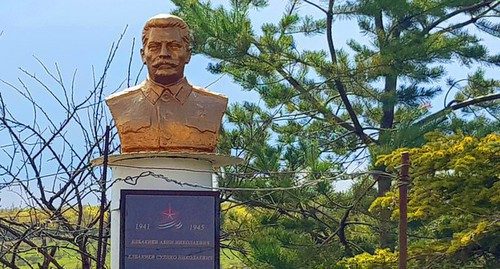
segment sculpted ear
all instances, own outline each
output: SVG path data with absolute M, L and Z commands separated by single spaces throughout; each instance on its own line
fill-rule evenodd
M 185 64 L 188 64 L 190 61 L 192 53 L 192 49 L 188 47 L 187 50 L 188 57 L 187 55 L 186 59 Z
M 141 58 L 144 64 L 146 64 L 146 60 L 144 52 L 144 48 L 143 48 L 140 50 Z

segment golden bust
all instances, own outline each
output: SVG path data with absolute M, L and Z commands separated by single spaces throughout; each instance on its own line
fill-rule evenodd
M 142 59 L 148 70 L 148 78 L 140 84 L 107 97 L 106 101 L 114 119 L 120 139 L 122 153 L 143 152 L 213 152 L 216 146 L 222 118 L 227 105 L 227 98 L 222 95 L 210 92 L 202 88 L 191 85 L 184 76 L 184 67 L 190 61 L 191 55 L 189 29 L 186 23 L 179 17 L 165 14 L 161 14 L 149 19 L 143 30 L 142 37 L 143 47 L 141 51 Z

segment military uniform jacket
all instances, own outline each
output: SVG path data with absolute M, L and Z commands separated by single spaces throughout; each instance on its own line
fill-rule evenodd
M 184 77 L 180 82 L 170 86 L 159 85 L 148 79 L 142 83 L 138 85 L 112 95 L 105 99 L 112 114 L 120 137 L 122 153 L 141 152 L 159 152 L 163 151 L 186 152 L 213 152 L 217 143 L 217 138 L 221 125 L 222 117 L 227 105 L 227 97 L 190 85 Z

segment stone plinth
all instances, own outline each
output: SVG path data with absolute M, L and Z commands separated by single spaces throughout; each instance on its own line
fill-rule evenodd
M 209 191 L 214 187 L 213 178 L 213 171 L 214 167 L 232 165 L 242 162 L 239 158 L 210 153 L 178 153 L 163 152 L 159 153 L 139 153 L 116 155 L 109 156 L 108 161 L 108 165 L 112 171 L 111 183 L 107 183 L 111 184 L 111 269 L 119 269 L 120 253 L 120 222 L 121 218 L 120 214 L 121 190 L 164 190 L 187 191 Z M 91 161 L 94 166 L 102 165 L 103 157 Z M 142 174 L 147 176 L 136 177 Z

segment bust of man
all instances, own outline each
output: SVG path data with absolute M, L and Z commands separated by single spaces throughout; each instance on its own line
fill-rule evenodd
M 216 146 L 222 118 L 227 105 L 227 97 L 210 92 L 202 88 L 191 85 L 184 76 L 184 67 L 190 61 L 191 55 L 189 29 L 186 23 L 180 17 L 164 14 L 160 14 L 150 19 L 145 25 L 142 35 L 143 47 L 141 51 L 142 60 L 146 64 L 148 71 L 148 78 L 140 84 L 107 97 L 106 101 L 114 119 L 121 142 L 122 153 L 145 152 L 213 152 Z

